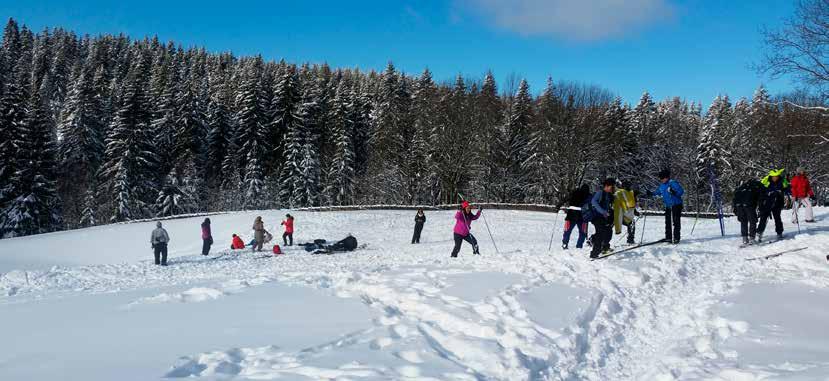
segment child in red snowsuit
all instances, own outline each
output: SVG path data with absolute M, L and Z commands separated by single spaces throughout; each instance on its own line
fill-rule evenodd
M 238 235 L 234 234 L 232 236 L 232 242 L 231 249 L 235 250 L 240 249 L 244 249 L 245 246 L 243 241 L 242 240 Z

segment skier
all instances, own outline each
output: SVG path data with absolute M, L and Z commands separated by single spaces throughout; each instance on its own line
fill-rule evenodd
M 232 240 L 231 249 L 234 250 L 240 249 L 244 249 L 245 246 L 243 241 L 242 240 L 238 235 L 234 234 L 232 236 Z
M 611 226 L 613 223 L 613 203 L 616 180 L 609 178 L 604 181 L 602 189 L 594 194 L 590 202 L 590 206 L 592 210 L 593 216 L 591 220 L 597 232 L 591 237 L 592 249 L 590 254 L 590 258 L 597 258 L 601 252 L 610 252 L 610 243 L 612 236 Z
M 265 239 L 265 230 L 263 221 L 261 216 L 257 216 L 255 220 L 252 228 L 254 231 L 254 240 L 251 246 L 252 251 L 262 251 L 262 247 L 264 243 Z
M 583 221 L 583 216 L 581 208 L 588 200 L 590 196 L 588 184 L 584 184 L 580 187 L 575 189 L 571 192 L 568 202 L 569 206 L 566 210 L 563 238 L 562 245 L 562 249 L 567 250 L 569 245 L 570 237 L 573 229 L 578 226 L 578 237 L 576 245 L 578 249 L 582 248 L 587 235 L 588 229 L 587 222 Z
M 151 246 L 154 251 L 155 265 L 167 266 L 167 257 L 168 253 L 167 246 L 170 239 L 166 230 L 162 228 L 162 224 L 160 221 L 156 223 L 157 228 L 151 233 Z
M 756 240 L 757 220 L 758 220 L 757 209 L 763 194 L 763 187 L 761 183 L 755 179 L 743 180 L 735 190 L 733 198 L 733 210 L 741 225 L 741 234 L 744 245 L 755 244 Z
M 627 244 L 635 244 L 635 217 L 639 214 L 636 208 L 636 200 L 634 192 L 629 181 L 623 181 L 615 193 L 613 206 L 614 214 L 614 226 L 615 234 L 622 234 L 621 226 L 625 226 L 627 231 Z
M 292 215 L 286 213 L 286 220 L 282 221 L 281 225 L 285 226 L 285 230 L 282 237 L 283 239 L 284 246 L 293 246 L 294 219 Z M 290 239 L 290 244 L 288 243 Z
M 426 221 L 426 217 L 422 208 L 418 208 L 416 215 L 414 219 L 415 223 L 414 233 L 412 239 L 412 244 L 420 243 L 420 238 L 422 230 Z
M 791 193 L 793 200 L 792 223 L 799 223 L 798 215 L 798 211 L 801 205 L 805 206 L 805 222 L 810 223 L 815 223 L 814 215 L 810 198 L 814 198 L 814 193 L 804 169 L 798 167 L 797 174 L 791 179 Z
M 763 187 L 763 201 L 760 207 L 760 219 L 757 231 L 758 233 L 758 241 L 762 241 L 762 239 L 769 217 L 773 217 L 775 224 L 775 231 L 778 239 L 782 239 L 784 230 L 782 222 L 781 213 L 787 198 L 791 195 L 791 191 L 788 181 L 783 177 L 784 169 L 776 169 L 769 172 L 761 181 Z
M 451 257 L 457 257 L 461 247 L 462 241 L 466 241 L 473 246 L 473 254 L 480 255 L 477 241 L 470 231 L 472 221 L 476 220 L 481 216 L 482 210 L 479 208 L 478 212 L 473 215 L 472 212 L 473 207 L 471 205 L 468 201 L 463 201 L 461 205 L 461 209 L 456 213 L 455 217 L 456 223 L 453 231 L 454 239 L 454 247 L 451 254 Z
M 670 243 L 677 244 L 680 242 L 681 234 L 681 216 L 683 208 L 683 202 L 682 197 L 685 191 L 678 182 L 670 178 L 670 171 L 666 169 L 658 172 L 658 177 L 661 183 L 656 192 L 647 192 L 651 196 L 662 196 L 665 209 L 665 241 Z
M 211 245 L 213 244 L 213 240 L 211 230 L 211 225 L 210 227 L 211 222 L 209 218 L 205 218 L 204 222 L 201 224 L 203 244 L 202 251 L 202 256 L 207 256 L 209 253 Z

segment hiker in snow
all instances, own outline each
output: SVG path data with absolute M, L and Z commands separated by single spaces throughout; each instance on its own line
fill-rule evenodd
M 157 227 L 152 231 L 151 238 L 151 246 L 154 251 L 154 262 L 156 265 L 167 266 L 167 257 L 168 253 L 167 246 L 170 239 L 166 230 L 162 228 L 162 224 L 159 220 L 156 225 Z
M 415 223 L 414 231 L 411 244 L 419 243 L 422 230 L 426 221 L 426 217 L 422 208 L 418 208 L 416 215 L 414 219 Z
M 805 207 L 805 222 L 810 223 L 814 223 L 815 222 L 811 199 L 814 199 L 814 193 L 804 169 L 798 167 L 797 174 L 791 180 L 791 195 L 793 199 L 792 223 L 799 223 L 798 212 L 801 205 Z
M 241 238 L 238 235 L 234 234 L 232 236 L 232 240 L 231 249 L 233 250 L 244 249 L 245 245 Z
M 658 172 L 658 177 L 661 183 L 656 192 L 647 192 L 651 196 L 661 196 L 665 207 L 665 241 L 670 243 L 679 244 L 681 236 L 681 216 L 683 209 L 683 202 L 682 197 L 685 191 L 678 182 L 670 178 L 670 171 L 666 169 Z
M 589 258 L 597 258 L 601 252 L 610 252 L 610 243 L 612 236 L 612 232 L 611 227 L 613 223 L 613 208 L 612 210 L 616 180 L 608 177 L 603 183 L 602 189 L 594 194 L 590 202 L 590 206 L 594 215 L 591 220 L 595 228 L 596 232 L 591 238 L 592 248 Z
M 763 195 L 763 187 L 761 183 L 755 179 L 752 178 L 747 180 L 742 181 L 735 190 L 733 198 L 733 210 L 741 226 L 741 234 L 744 245 L 755 244 L 758 218 L 757 209 Z
M 293 244 L 294 221 L 294 217 L 290 214 L 286 214 L 286 220 L 282 221 L 281 225 L 286 226 L 282 238 L 283 238 L 283 242 L 285 246 L 292 246 Z M 290 239 L 290 244 L 288 243 Z
M 265 240 L 265 230 L 263 221 L 261 216 L 257 216 L 252 227 L 254 231 L 254 240 L 251 246 L 252 251 L 261 251 Z
M 213 243 L 213 239 L 210 225 L 211 223 L 209 218 L 205 218 L 204 222 L 201 224 L 203 244 L 202 251 L 202 255 L 205 256 L 209 255 L 210 248 Z
M 783 177 L 784 169 L 776 169 L 769 172 L 761 181 L 763 188 L 763 199 L 760 208 L 760 219 L 757 231 L 758 233 L 758 241 L 762 241 L 762 239 L 769 217 L 774 217 L 775 229 L 778 239 L 782 239 L 784 230 L 781 216 L 781 212 L 787 199 L 791 194 L 790 186 L 787 180 Z
M 582 186 L 573 190 L 569 197 L 564 226 L 562 249 L 567 250 L 569 245 L 570 237 L 573 229 L 578 226 L 578 237 L 576 245 L 578 249 L 582 248 L 585 240 L 587 236 L 588 228 L 587 222 L 583 221 L 583 216 L 581 208 L 590 199 L 590 192 L 587 184 L 583 184 Z
M 634 192 L 629 181 L 623 181 L 615 193 L 613 206 L 614 214 L 614 226 L 615 234 L 622 234 L 622 226 L 625 226 L 627 231 L 627 244 L 635 244 L 635 217 L 639 214 L 636 208 L 636 200 Z
M 476 220 L 481 216 L 482 210 L 480 207 L 476 214 L 472 214 L 473 207 L 471 205 L 468 201 L 462 201 L 461 208 L 455 215 L 455 226 L 453 231 L 454 239 L 454 247 L 451 254 L 451 257 L 457 257 L 461 247 L 462 241 L 466 241 L 473 246 L 473 254 L 480 255 L 477 241 L 470 231 L 472 221 Z

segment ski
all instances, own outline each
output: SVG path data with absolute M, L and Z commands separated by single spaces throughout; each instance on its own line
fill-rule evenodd
M 661 240 L 655 241 L 641 244 L 634 246 L 611 252 L 611 253 L 600 255 L 595 258 L 591 258 L 591 261 L 596 260 L 602 259 L 621 253 L 637 249 L 642 247 L 654 245 L 667 242 L 667 241 L 663 239 Z
M 747 261 L 750 261 L 764 259 L 770 259 L 776 257 L 778 257 L 784 254 L 790 253 L 797 252 L 808 249 L 808 247 L 802 247 L 800 248 L 786 250 L 779 252 L 763 256 L 750 258 L 746 258 Z

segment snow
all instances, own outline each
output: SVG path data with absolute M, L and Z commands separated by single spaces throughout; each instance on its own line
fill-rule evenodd
M 163 221 L 171 236 L 169 268 L 152 266 L 148 241 L 155 222 L 110 225 L 63 232 L 0 240 L 0 334 L 6 345 L 0 346 L 0 379 L 146 380 L 168 378 L 239 379 L 323 379 L 516 380 L 525 379 L 646 380 L 709 379 L 718 380 L 819 379 L 829 373 L 829 338 L 823 324 L 829 317 L 823 307 L 829 294 L 829 221 L 829 209 L 817 208 L 817 224 L 800 225 L 803 232 L 786 241 L 739 250 L 736 219 L 726 220 L 727 237 L 720 237 L 717 220 L 699 220 L 692 236 L 693 218 L 684 219 L 684 242 L 676 247 L 665 244 L 634 250 L 600 261 L 589 261 L 586 250 L 547 250 L 554 214 L 527 211 L 487 210 L 483 211 L 501 252 L 497 254 L 481 219 L 472 225 L 484 255 L 474 257 L 465 245 L 459 258 L 450 259 L 452 211 L 429 211 L 421 245 L 410 245 L 414 212 L 401 210 L 340 211 L 332 212 L 291 211 L 296 218 L 296 243 L 322 237 L 334 241 L 352 233 L 365 248 L 354 253 L 312 256 L 293 246 L 277 257 L 226 250 L 233 232 L 249 241 L 253 219 L 260 214 L 278 241 L 283 211 L 240 212 L 211 216 L 215 245 L 209 258 L 201 257 L 200 217 Z M 651 216 L 646 226 L 645 241 L 661 238 L 661 218 Z M 785 250 L 804 248 L 775 258 L 745 261 Z M 785 222 L 786 232 L 795 235 L 797 227 Z

